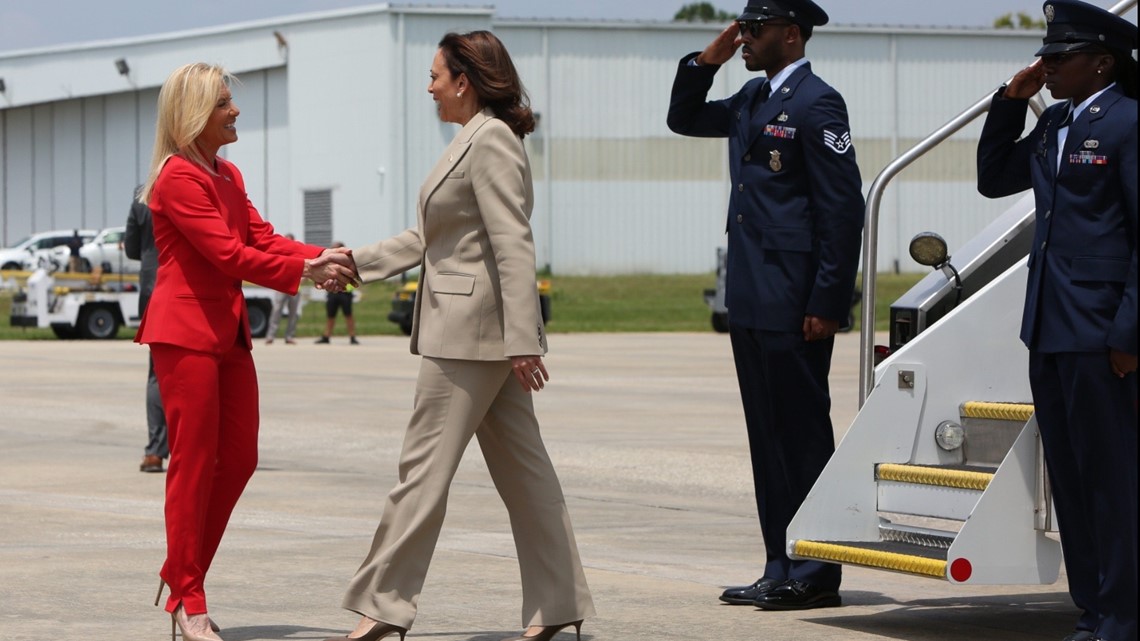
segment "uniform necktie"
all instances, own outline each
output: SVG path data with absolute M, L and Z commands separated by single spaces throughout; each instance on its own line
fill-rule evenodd
M 753 114 L 757 113 L 771 95 L 771 85 L 770 81 L 766 80 L 754 97 L 753 102 L 751 105 L 751 110 Z
M 1066 118 L 1062 121 L 1058 128 L 1059 129 L 1063 129 L 1069 127 L 1073 120 L 1073 111 L 1074 110 L 1070 109 L 1067 114 Z
M 757 99 L 760 105 L 767 101 L 771 94 L 772 89 L 770 81 L 766 80 L 758 93 Z

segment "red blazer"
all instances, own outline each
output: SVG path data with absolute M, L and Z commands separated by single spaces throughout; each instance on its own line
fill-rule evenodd
M 252 343 L 242 284 L 246 281 L 295 295 L 303 272 L 304 258 L 316 258 L 324 248 L 293 241 L 276 234 L 271 225 L 263 220 L 248 199 L 240 173 L 234 165 L 218 157 L 216 176 L 181 156 L 172 156 L 164 166 L 154 186 L 149 206 L 152 211 L 155 242 L 159 256 L 157 281 L 135 339 L 139 344 L 167 343 L 198 351 L 221 354 L 240 340 L 251 349 Z

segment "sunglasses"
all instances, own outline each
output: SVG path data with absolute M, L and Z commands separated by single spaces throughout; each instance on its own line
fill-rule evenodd
M 1065 52 L 1061 53 L 1047 54 L 1040 56 L 1043 63 L 1055 66 L 1064 64 L 1078 55 L 1086 52 Z
M 789 26 L 793 23 L 785 21 L 757 20 L 742 20 L 736 22 L 741 36 L 748 34 L 755 38 L 759 37 L 762 30 L 765 26 Z
M 1102 50 L 1097 47 L 1087 47 L 1075 51 L 1047 54 L 1040 56 L 1041 60 L 1045 63 L 1054 66 L 1062 65 L 1078 57 L 1086 55 L 1104 55 L 1108 54 L 1108 50 Z

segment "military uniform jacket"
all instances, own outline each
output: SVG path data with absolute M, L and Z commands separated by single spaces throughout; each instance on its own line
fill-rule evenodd
M 1137 102 L 1125 96 L 1117 86 L 1102 93 L 1070 125 L 1064 149 L 1057 150 L 1057 129 L 1069 110 L 1067 101 L 1047 108 L 1028 137 L 1018 139 L 1024 128 L 1028 101 L 995 96 L 978 147 L 978 190 L 987 197 L 1002 197 L 1033 187 L 1036 207 L 1035 237 L 1028 260 L 1029 273 L 1021 336 L 1026 345 L 1042 353 L 1106 351 L 1109 347 L 1131 354 L 1137 354 Z
M 414 310 L 410 345 L 412 353 L 438 358 L 490 361 L 546 353 L 546 344 L 536 284 L 535 252 L 529 219 L 534 205 L 531 169 L 521 139 L 489 109 L 482 110 L 459 131 L 424 182 L 419 193 L 418 225 L 393 237 L 352 250 L 359 273 L 365 282 L 392 277 L 418 265 L 422 266 Z
M 766 78 L 751 79 L 737 94 L 723 100 L 705 101 L 718 65 L 689 66 L 696 53 L 681 60 L 673 87 L 668 122 L 670 129 L 685 136 L 728 137 L 731 189 L 727 225 L 728 242 L 726 300 L 730 322 L 735 327 L 788 332 L 801 332 L 805 314 L 839 321 L 848 317 L 858 265 L 864 216 L 860 175 L 851 141 L 846 106 L 840 94 L 811 72 L 810 63 L 796 69 L 765 103 L 755 100 Z

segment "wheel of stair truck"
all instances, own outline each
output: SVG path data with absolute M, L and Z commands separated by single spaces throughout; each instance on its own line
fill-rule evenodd
M 79 320 L 79 332 L 82 337 L 88 339 L 111 339 L 116 337 L 121 323 L 115 310 L 111 306 L 97 305 L 87 305 L 81 313 Z
M 259 299 L 248 299 L 246 300 L 251 336 L 254 338 L 260 338 L 265 337 L 267 333 L 271 306 L 267 300 Z

